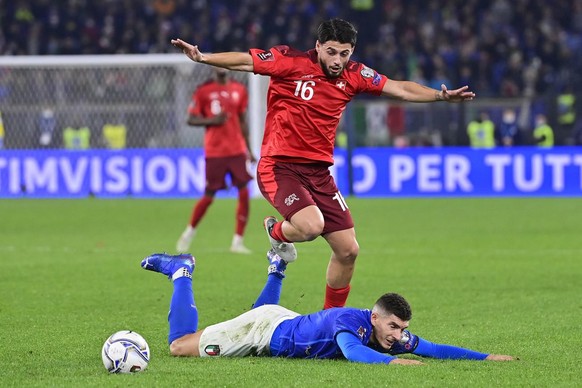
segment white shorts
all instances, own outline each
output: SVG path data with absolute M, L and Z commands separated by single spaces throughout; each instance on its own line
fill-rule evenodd
M 199 347 L 200 357 L 216 356 L 238 357 L 251 356 L 269 356 L 271 338 L 275 330 L 281 322 L 300 315 L 279 305 L 263 305 L 240 315 L 234 319 L 206 327 L 200 338 Z

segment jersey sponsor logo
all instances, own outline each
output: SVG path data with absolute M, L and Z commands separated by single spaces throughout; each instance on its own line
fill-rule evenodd
M 361 325 L 357 331 L 358 336 L 362 339 L 363 339 L 365 335 L 367 330 L 362 326 Z
M 365 78 L 371 78 L 373 77 L 375 72 L 370 68 L 366 66 L 363 66 L 361 71 L 360 72 L 361 75 Z
M 294 193 L 290 195 L 289 195 L 284 201 L 287 206 L 291 206 L 294 202 L 299 200 L 299 197 Z
M 257 54 L 258 58 L 263 61 L 273 61 L 274 59 L 273 55 L 271 51 L 264 51 Z
M 207 355 L 212 356 L 219 356 L 220 354 L 220 346 L 218 345 L 207 345 L 204 350 Z
M 337 82 L 336 80 L 336 85 L 339 89 L 344 90 L 345 90 L 346 86 L 346 82 L 343 80 L 338 80 Z

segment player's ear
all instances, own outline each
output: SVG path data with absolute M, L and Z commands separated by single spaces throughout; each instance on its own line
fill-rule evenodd
M 316 40 L 315 48 L 317 52 L 319 52 L 321 48 L 321 42 L 320 44 L 319 40 Z
M 371 321 L 373 326 L 375 326 L 375 324 L 378 319 L 378 317 L 379 317 L 377 312 L 372 312 L 371 315 Z

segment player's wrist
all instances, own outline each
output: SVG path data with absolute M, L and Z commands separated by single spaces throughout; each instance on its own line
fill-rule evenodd
M 435 91 L 435 101 L 443 101 L 444 99 L 443 91 L 442 90 L 440 91 Z

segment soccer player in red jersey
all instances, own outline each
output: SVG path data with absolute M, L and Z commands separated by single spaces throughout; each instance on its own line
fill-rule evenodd
M 216 67 L 215 72 L 215 78 L 203 84 L 194 92 L 188 110 L 189 115 L 188 124 L 194 126 L 206 126 L 204 144 L 206 167 L 206 182 L 205 193 L 193 208 L 189 223 L 177 242 L 177 252 L 187 252 L 196 232 L 196 228 L 211 204 L 217 191 L 226 188 L 225 178 L 228 173 L 231 177 L 232 184 L 238 188 L 238 204 L 236 212 L 236 227 L 230 250 L 236 253 L 250 253 L 249 249 L 244 246 L 243 237 L 248 218 L 249 208 L 249 192 L 246 184 L 252 179 L 246 167 L 246 161 L 256 162 L 249 146 L 247 117 L 248 94 L 245 85 L 228 78 L 227 69 Z
M 297 257 L 293 242 L 311 241 L 321 235 L 333 250 L 327 269 L 324 308 L 345 306 L 359 249 L 351 214 L 328 169 L 333 163 L 333 152 L 337 126 L 347 103 L 358 93 L 369 93 L 412 102 L 432 102 L 436 101 L 459 102 L 473 99 L 476 95 L 465 86 L 451 91 L 444 84 L 439 91 L 410 81 L 392 80 L 361 63 L 349 60 L 355 48 L 357 32 L 352 24 L 342 19 L 332 19 L 322 23 L 318 29 L 315 48 L 306 52 L 299 51 L 286 46 L 276 46 L 268 50 L 252 49 L 247 52 L 201 53 L 197 47 L 177 38 L 170 42 L 194 61 L 234 70 L 252 72 L 271 77 L 267 98 L 267 114 L 258 172 L 258 184 L 264 196 L 283 216 L 285 220 L 277 222 L 274 217 L 265 218 L 265 225 L 276 253 L 285 261 L 292 261 Z

